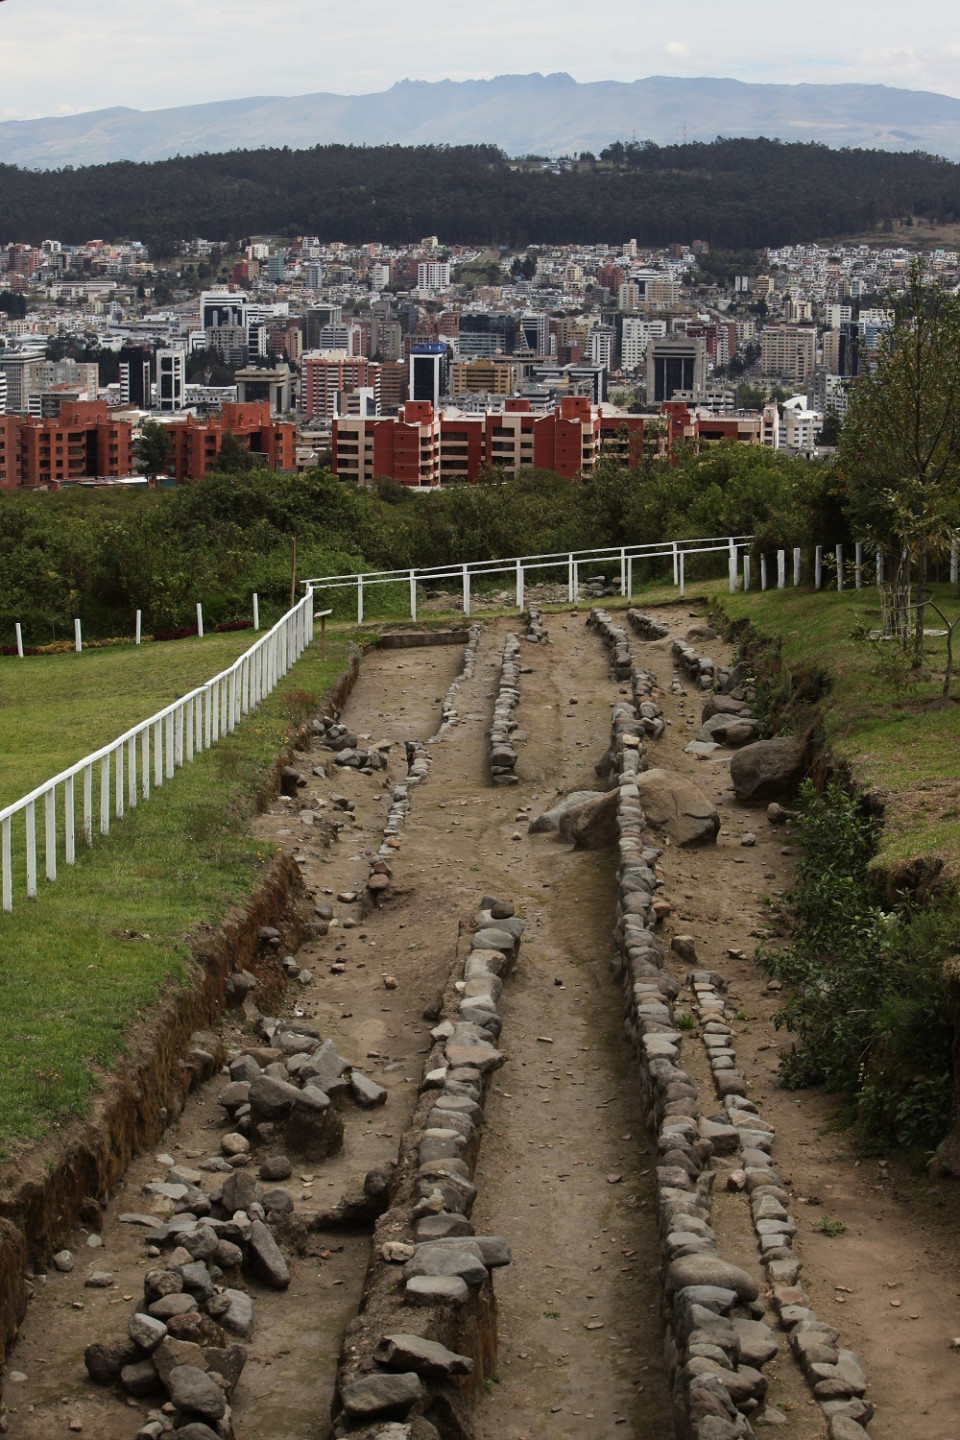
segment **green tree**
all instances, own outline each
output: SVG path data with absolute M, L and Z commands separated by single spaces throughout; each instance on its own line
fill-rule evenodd
M 929 557 L 942 550 L 957 519 L 960 484 L 960 300 L 930 278 L 920 258 L 912 263 L 904 293 L 886 299 L 892 318 L 872 370 L 853 386 L 840 443 L 840 467 L 847 486 L 849 511 L 854 533 L 877 547 L 884 557 L 893 628 L 908 645 L 907 612 L 914 580 L 920 591 L 915 623 L 913 665 L 918 668 L 922 660 L 923 598 Z
M 223 436 L 217 458 L 217 470 L 224 473 L 241 473 L 254 468 L 256 462 L 247 449 L 243 446 L 230 429 L 227 429 Z
M 166 472 L 168 466 L 173 457 L 173 444 L 167 429 L 160 422 L 147 419 L 143 424 L 140 436 L 135 445 L 134 462 L 139 473 L 144 475 L 150 480 L 155 480 L 158 475 Z

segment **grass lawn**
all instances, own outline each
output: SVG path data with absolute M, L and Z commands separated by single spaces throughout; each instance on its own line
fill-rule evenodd
M 257 638 L 252 629 L 164 643 L 151 643 L 47 656 L 0 657 L 0 808 L 12 802 L 190 690 L 232 664 Z
M 290 728 L 304 714 L 304 694 L 319 698 L 345 666 L 350 629 L 328 633 L 325 661 L 315 641 L 260 709 L 244 719 L 236 731 L 183 769 L 89 849 L 80 845 L 75 867 L 62 866 L 56 884 L 40 883 L 36 904 L 15 895 L 13 914 L 0 917 L 0 1159 L 9 1157 L 21 1143 L 42 1135 L 53 1121 L 84 1113 L 96 1082 L 95 1067 L 109 1068 L 122 1050 L 131 1023 L 172 983 L 183 980 L 187 931 L 200 922 L 216 925 L 230 905 L 251 894 L 264 859 L 247 825 L 266 769 L 275 759 Z M 108 650 L 77 657 L 37 657 L 3 666 L 4 702 L 0 717 L 5 784 L 18 794 L 173 696 L 212 674 L 250 642 L 248 633 L 133 650 Z M 46 750 L 29 752 L 30 775 L 9 749 L 12 735 L 29 734 L 30 723 L 14 719 L 10 685 L 24 686 L 25 703 L 40 721 L 44 720 L 43 686 L 57 719 L 48 719 Z M 82 690 L 81 719 L 69 722 L 77 690 Z M 54 668 L 71 679 L 59 697 Z M 144 938 L 123 939 L 127 931 Z

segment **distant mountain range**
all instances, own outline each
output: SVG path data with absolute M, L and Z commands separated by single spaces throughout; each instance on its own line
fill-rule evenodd
M 864 147 L 894 151 L 922 150 L 960 161 L 960 100 L 935 93 L 861 84 L 787 85 L 745 83 L 728 79 L 651 77 L 630 82 L 578 83 L 565 73 L 499 76 L 491 80 L 425 82 L 402 80 L 383 92 L 357 96 L 323 93 L 294 97 L 259 97 L 143 111 L 120 107 L 63 117 L 0 123 L 0 162 L 41 169 L 93 164 L 122 159 L 145 161 L 200 153 L 283 145 L 298 149 L 328 143 L 369 144 L 494 143 L 510 155 L 597 152 L 613 140 L 651 140 L 659 144 L 730 137 L 767 137 L 790 141 L 819 141 L 831 147 Z

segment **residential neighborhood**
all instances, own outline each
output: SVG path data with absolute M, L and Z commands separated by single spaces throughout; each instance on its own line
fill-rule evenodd
M 912 252 L 902 247 L 808 245 L 716 255 L 700 240 L 645 251 L 633 240 L 608 245 L 531 247 L 520 253 L 446 245 L 435 235 L 407 247 L 321 243 L 318 237 L 250 237 L 237 252 L 198 238 L 182 242 L 175 258 L 157 259 L 138 241 L 0 246 L 0 489 L 56 487 L 75 484 L 180 484 L 217 468 L 224 436 L 232 435 L 252 464 L 289 471 L 327 463 L 340 478 L 368 486 L 387 479 L 420 489 L 473 479 L 488 465 L 512 474 L 528 465 L 570 475 L 591 471 L 606 452 L 636 464 L 643 455 L 667 455 L 680 441 L 699 446 L 729 440 L 807 455 L 829 452 L 858 375 L 869 369 L 887 322 L 888 299 L 904 283 Z M 147 422 L 164 427 L 164 465 L 144 468 L 137 443 Z M 928 266 L 950 289 L 960 280 L 958 252 L 939 249 L 925 256 Z

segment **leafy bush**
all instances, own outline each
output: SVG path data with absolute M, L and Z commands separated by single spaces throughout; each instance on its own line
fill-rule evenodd
M 760 967 L 783 982 L 787 996 L 774 1021 L 796 1037 L 780 1063 L 781 1081 L 790 1089 L 818 1083 L 837 1096 L 848 1118 L 857 1120 L 866 1141 L 932 1149 L 946 1130 L 952 1083 L 951 1056 L 952 1030 L 943 975 L 943 960 L 955 949 L 960 919 L 955 902 L 921 912 L 904 899 L 892 912 L 878 906 L 868 867 L 878 841 L 878 820 L 866 814 L 856 795 L 837 783 L 819 794 L 808 780 L 802 790 L 793 943 L 787 948 L 757 951 Z

